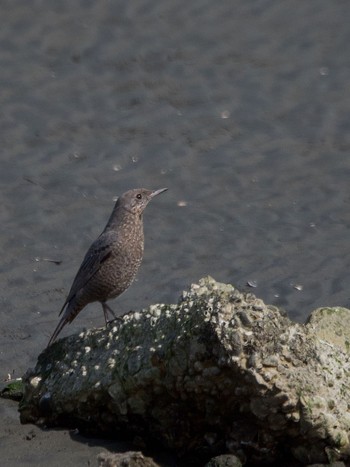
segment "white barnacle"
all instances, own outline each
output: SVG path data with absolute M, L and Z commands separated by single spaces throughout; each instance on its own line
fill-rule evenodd
M 38 376 L 34 377 L 30 380 L 31 387 L 32 385 L 35 389 L 37 387 L 40 382 L 42 378 Z
M 115 367 L 116 363 L 115 359 L 113 358 L 109 358 L 107 361 L 107 363 L 108 367 L 112 369 L 113 368 Z

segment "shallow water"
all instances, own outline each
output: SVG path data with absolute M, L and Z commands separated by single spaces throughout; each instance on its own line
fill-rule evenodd
M 36 361 L 58 321 L 58 314 L 86 248 L 103 228 L 118 194 L 138 186 L 153 188 L 169 187 L 169 191 L 152 202 L 145 214 L 146 251 L 137 282 L 111 306 L 122 312 L 158 302 L 176 302 L 182 290 L 206 274 L 256 294 L 267 302 L 283 307 L 294 320 L 303 321 L 312 309 L 325 305 L 350 306 L 349 203 L 349 82 L 350 76 L 348 46 L 350 39 L 348 3 L 340 0 L 299 2 L 199 1 L 70 2 L 66 1 L 2 1 L 0 37 L 1 217 L 1 285 L 0 376 L 19 376 Z M 104 324 L 100 305 L 90 305 L 61 335 Z M 256 288 L 247 287 L 247 281 L 258 284 Z M 59 265 L 44 259 L 62 261 Z

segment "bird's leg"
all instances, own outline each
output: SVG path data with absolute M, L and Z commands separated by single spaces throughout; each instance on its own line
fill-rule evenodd
M 108 312 L 112 314 L 114 319 L 119 319 L 115 314 L 113 310 L 108 306 L 106 302 L 101 302 L 103 309 L 103 310 L 105 321 L 106 326 L 108 325 L 110 321 L 112 321 L 113 320 L 108 320 Z

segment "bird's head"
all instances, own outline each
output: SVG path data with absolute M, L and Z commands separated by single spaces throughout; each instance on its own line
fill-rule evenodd
M 142 188 L 127 191 L 119 198 L 117 202 L 119 206 L 123 208 L 129 212 L 136 215 L 141 215 L 145 208 L 152 198 L 167 190 L 167 188 L 164 188 L 156 190 L 149 190 Z

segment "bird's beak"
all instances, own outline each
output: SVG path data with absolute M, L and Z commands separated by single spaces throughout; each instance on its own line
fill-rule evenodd
M 156 196 L 168 190 L 168 188 L 161 188 L 163 189 L 159 189 L 152 192 L 150 196 L 152 199 L 155 195 Z

